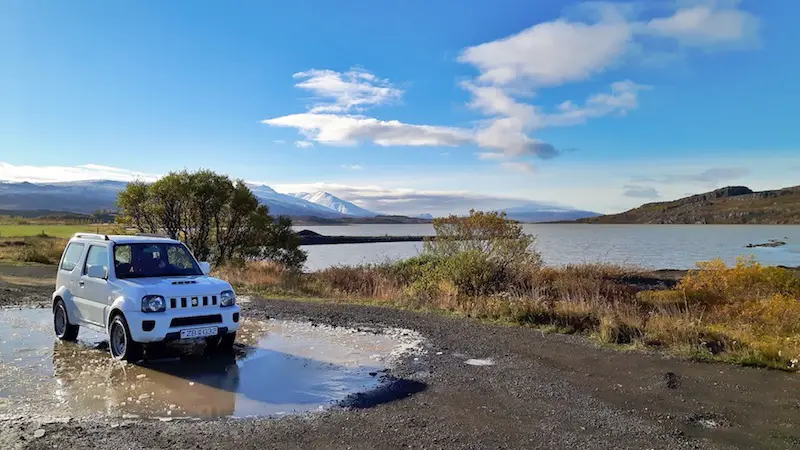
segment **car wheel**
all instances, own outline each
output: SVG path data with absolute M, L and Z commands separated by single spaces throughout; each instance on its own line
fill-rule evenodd
M 207 338 L 206 345 L 204 353 L 207 355 L 224 354 L 232 353 L 236 335 L 236 331 L 232 333 L 226 334 L 220 337 Z
M 67 341 L 75 341 L 78 335 L 80 327 L 77 325 L 70 325 L 65 305 L 62 300 L 58 300 L 53 310 L 54 316 L 54 330 L 56 335 L 60 340 Z
M 220 352 L 229 353 L 233 351 L 233 345 L 235 341 L 236 336 L 236 332 L 232 332 L 234 333 L 229 333 L 222 336 L 219 343 L 217 347 Z
M 128 325 L 124 317 L 120 314 L 114 317 L 109 328 L 109 346 L 113 359 L 122 360 L 130 362 L 136 362 L 140 360 L 142 356 L 142 345 L 132 340 Z

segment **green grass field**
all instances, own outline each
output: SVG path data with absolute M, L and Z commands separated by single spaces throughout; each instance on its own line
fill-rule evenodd
M 6 225 L 0 224 L 0 237 L 23 237 L 39 235 L 43 233 L 49 236 L 67 238 L 78 232 L 97 233 L 104 233 L 110 226 L 107 224 L 55 224 L 51 225 L 47 224 Z

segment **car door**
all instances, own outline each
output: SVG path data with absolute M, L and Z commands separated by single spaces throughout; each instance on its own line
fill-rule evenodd
M 77 283 L 83 263 L 85 244 L 78 242 L 71 242 L 65 250 L 60 263 L 57 275 L 57 289 L 64 286 L 71 295 L 72 301 L 65 302 L 68 314 L 72 322 L 79 323 L 83 321 L 83 308 L 78 297 L 79 292 Z
M 104 244 L 90 244 L 78 283 L 78 288 L 85 313 L 84 320 L 96 326 L 104 327 L 107 308 L 110 306 L 110 291 L 107 279 L 110 265 L 108 245 Z M 99 268 L 103 269 L 100 274 L 94 273 Z M 93 265 L 96 270 L 89 270 Z

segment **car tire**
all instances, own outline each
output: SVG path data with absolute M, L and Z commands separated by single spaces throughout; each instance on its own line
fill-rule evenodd
M 232 353 L 234 341 L 236 336 L 236 332 L 225 334 L 226 335 L 209 338 L 206 339 L 206 346 L 204 352 L 208 356 L 219 354 L 228 354 Z
M 56 303 L 53 310 L 54 318 L 54 330 L 57 337 L 63 341 L 69 341 L 71 342 L 76 340 L 79 333 L 80 326 L 70 324 L 66 308 L 64 301 L 59 299 Z
M 114 359 L 131 362 L 131 363 L 139 361 L 142 357 L 142 353 L 143 348 L 141 344 L 134 341 L 131 336 L 127 322 L 122 314 L 118 314 L 113 318 L 109 327 L 109 347 L 111 354 Z
M 230 353 L 233 351 L 233 347 L 235 340 L 236 336 L 236 332 L 232 332 L 234 333 L 229 333 L 222 336 L 219 343 L 217 347 L 220 352 L 226 353 Z

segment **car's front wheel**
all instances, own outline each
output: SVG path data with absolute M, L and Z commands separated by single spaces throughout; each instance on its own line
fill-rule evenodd
M 75 341 L 78 335 L 80 326 L 76 325 L 71 325 L 69 322 L 66 307 L 63 301 L 59 299 L 56 304 L 53 310 L 54 316 L 54 330 L 56 335 L 60 340 L 67 341 Z
M 142 345 L 132 340 L 127 322 L 123 316 L 120 314 L 114 317 L 109 328 L 109 347 L 113 358 L 130 362 L 135 362 L 140 360 L 142 356 Z
M 228 354 L 232 353 L 234 341 L 236 336 L 236 332 L 232 332 L 221 336 L 206 339 L 205 355 L 222 354 Z

